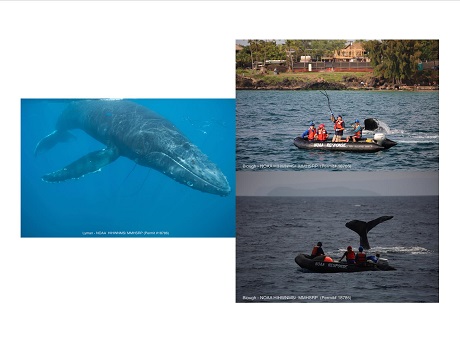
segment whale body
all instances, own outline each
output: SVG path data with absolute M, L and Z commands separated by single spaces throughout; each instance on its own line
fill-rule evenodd
M 43 176 L 42 179 L 47 182 L 60 182 L 81 177 L 89 173 L 98 171 L 121 156 L 127 157 L 138 164 L 158 171 L 180 183 L 197 190 L 204 192 L 223 196 L 227 196 L 231 190 L 228 181 L 217 165 L 211 162 L 209 158 L 168 120 L 158 115 L 151 110 L 134 102 L 125 100 L 74 100 L 58 118 L 55 130 L 38 143 L 35 150 L 35 156 L 50 149 L 60 142 L 64 142 L 73 137 L 69 130 L 80 129 L 106 146 L 103 149 L 90 153 L 61 169 Z

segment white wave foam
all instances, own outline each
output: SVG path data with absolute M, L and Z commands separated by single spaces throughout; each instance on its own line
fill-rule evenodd
M 433 253 L 433 251 L 425 248 L 416 246 L 414 247 L 402 247 L 396 246 L 398 247 L 380 247 L 372 248 L 372 251 L 378 251 L 383 254 L 384 253 L 405 253 L 417 255 L 421 255 L 426 254 Z

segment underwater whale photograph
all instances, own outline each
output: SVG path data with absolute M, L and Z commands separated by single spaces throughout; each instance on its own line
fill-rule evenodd
M 21 237 L 152 237 L 233 237 L 235 229 L 235 119 L 234 115 L 235 101 L 231 99 L 21 99 Z

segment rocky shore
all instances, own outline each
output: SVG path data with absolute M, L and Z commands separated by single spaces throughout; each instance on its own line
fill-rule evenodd
M 287 77 L 269 81 L 252 77 L 247 77 L 236 74 L 236 89 L 239 90 L 402 90 L 417 91 L 440 90 L 437 82 L 426 81 L 422 84 L 408 85 L 400 85 L 388 83 L 384 80 L 380 80 L 374 77 L 359 78 L 350 76 L 344 77 L 341 82 L 333 82 L 327 81 L 321 78 L 314 80 L 305 80 Z

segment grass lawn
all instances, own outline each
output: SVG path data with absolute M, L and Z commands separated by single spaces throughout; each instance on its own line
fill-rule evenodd
M 365 79 L 373 76 L 373 72 L 298 72 L 294 73 L 290 72 L 282 73 L 274 76 L 273 72 L 269 72 L 266 74 L 261 74 L 260 71 L 249 70 L 241 69 L 237 69 L 237 75 L 248 77 L 258 80 L 262 80 L 268 84 L 275 84 L 281 82 L 286 79 L 293 80 L 304 81 L 312 81 L 323 80 L 327 82 L 334 83 L 338 83 L 342 82 L 346 79 L 352 77 L 360 79 Z

